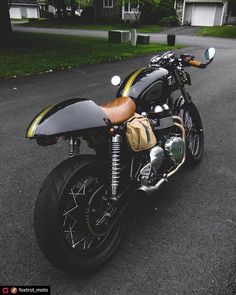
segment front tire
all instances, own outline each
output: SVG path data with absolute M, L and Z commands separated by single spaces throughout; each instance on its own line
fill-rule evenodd
M 104 198 L 104 188 L 107 177 L 106 172 L 108 169 L 93 156 L 79 156 L 66 160 L 56 167 L 46 179 L 40 191 L 35 208 L 35 218 L 34 220 L 35 232 L 38 244 L 43 253 L 50 263 L 66 272 L 89 271 L 98 267 L 104 263 L 114 252 L 118 246 L 124 230 L 124 222 L 120 219 L 107 233 L 103 225 L 104 234 L 97 235 L 91 234 L 87 223 L 88 217 L 88 205 L 91 197 L 96 198 L 95 206 L 102 207 L 102 198 Z M 97 211 L 105 209 L 96 207 Z
M 192 103 L 188 104 L 183 101 L 182 101 L 177 108 L 176 112 L 175 110 L 176 115 L 181 117 L 186 131 L 186 163 L 191 166 L 194 166 L 198 164 L 202 160 L 204 148 L 204 136 L 203 127 L 200 115 L 198 110 L 196 106 Z

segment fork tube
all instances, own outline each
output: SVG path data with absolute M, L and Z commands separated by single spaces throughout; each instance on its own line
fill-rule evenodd
M 191 99 L 191 98 L 187 91 L 186 90 L 183 82 L 182 79 L 177 70 L 174 70 L 174 74 L 176 79 L 177 80 L 182 94 L 186 102 L 189 104 L 192 102 Z

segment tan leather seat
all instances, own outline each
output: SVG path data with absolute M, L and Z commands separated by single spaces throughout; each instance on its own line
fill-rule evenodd
M 136 108 L 136 106 L 133 100 L 129 97 L 118 97 L 107 103 L 101 106 L 101 108 L 106 114 L 110 120 L 112 124 L 118 124 L 123 122 L 127 120 L 133 116 L 135 112 Z

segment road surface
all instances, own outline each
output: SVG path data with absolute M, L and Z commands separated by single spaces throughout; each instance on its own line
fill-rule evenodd
M 185 31 L 181 32 L 179 28 L 178 33 L 182 34 L 176 36 L 176 43 L 191 46 L 195 46 L 199 47 L 206 46 L 211 46 L 224 48 L 225 43 L 227 48 L 229 46 L 235 49 L 235 40 L 232 40 L 224 38 L 202 37 L 203 36 L 193 36 L 191 30 L 189 30 L 189 35 L 187 35 L 187 31 L 185 29 L 186 35 L 182 35 Z M 24 32 L 47 33 L 58 34 L 74 36 L 84 36 L 95 37 L 108 38 L 108 31 L 85 30 L 71 29 L 43 28 L 29 27 L 13 26 L 13 30 L 16 31 Z M 167 38 L 167 34 L 163 33 L 150 33 L 150 42 L 159 43 L 166 43 Z
M 42 75 L 36 75 L 0 81 L 0 148 L 1 152 L 0 163 L 0 230 L 1 234 L 0 253 L 1 260 L 0 279 L 1 284 L 25 285 L 51 285 L 52 294 L 73 295 L 77 294 L 88 295 L 131 295 L 175 295 L 180 294 L 215 295 L 236 294 L 235 268 L 236 264 L 236 142 L 235 138 L 236 130 L 235 116 L 236 112 L 236 41 L 216 40 L 212 43 L 205 42 L 184 50 L 189 52 L 200 59 L 205 48 L 215 44 L 217 52 L 215 60 L 206 70 L 190 69 L 193 85 L 189 89 L 201 114 L 205 130 L 205 156 L 201 164 L 195 169 L 184 169 L 175 176 L 151 198 L 138 198 L 130 217 L 125 235 L 117 252 L 107 265 L 98 272 L 90 276 L 78 276 L 66 274 L 50 266 L 41 253 L 36 243 L 33 228 L 33 209 L 40 186 L 53 167 L 69 156 L 66 144 L 60 141 L 57 145 L 46 148 L 37 146 L 35 141 L 24 139 L 26 129 L 33 117 L 45 106 L 73 97 L 85 97 L 92 98 L 98 103 L 111 99 L 115 96 L 115 90 L 110 83 L 111 76 L 117 74 L 124 78 L 127 74 L 135 69 L 146 65 L 150 56 L 141 57 L 96 65 L 86 65 L 79 68 Z M 83 152 L 89 152 L 84 145 Z

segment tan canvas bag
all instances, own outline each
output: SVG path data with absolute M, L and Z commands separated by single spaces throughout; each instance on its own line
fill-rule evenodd
M 136 113 L 135 114 L 135 115 L 128 120 L 126 122 L 126 136 L 127 142 L 129 146 L 133 151 L 137 152 L 149 149 L 156 145 L 157 141 L 150 124 L 148 119 L 145 117 Z

